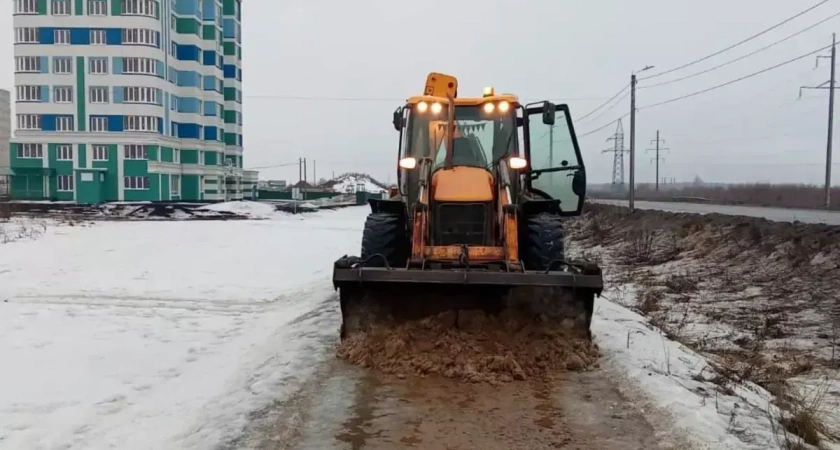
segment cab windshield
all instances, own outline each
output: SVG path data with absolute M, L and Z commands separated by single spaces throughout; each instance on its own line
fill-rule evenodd
M 458 166 L 490 167 L 501 158 L 515 150 L 517 144 L 515 120 L 515 109 L 511 108 L 503 113 L 496 110 L 487 113 L 482 106 L 455 106 L 455 130 L 453 138 L 454 150 L 452 154 L 453 165 Z M 412 110 L 410 122 L 410 140 L 406 155 L 417 158 L 430 157 L 434 160 L 433 170 L 444 166 L 448 151 L 445 135 L 446 129 L 447 111 L 444 107 L 439 113 L 433 114 L 428 111 L 422 113 Z

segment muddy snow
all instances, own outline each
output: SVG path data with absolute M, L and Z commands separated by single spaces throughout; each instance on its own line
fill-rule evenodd
M 585 338 L 573 336 L 557 324 L 544 323 L 511 311 L 495 316 L 479 311 L 464 310 L 459 312 L 452 311 L 418 321 L 400 324 L 394 327 L 376 327 L 370 332 L 353 335 L 340 344 L 337 355 L 344 360 L 402 378 L 408 375 L 434 375 L 473 382 L 484 382 L 495 384 L 534 378 L 548 378 L 568 370 L 584 370 L 598 363 L 599 352 L 597 346 Z

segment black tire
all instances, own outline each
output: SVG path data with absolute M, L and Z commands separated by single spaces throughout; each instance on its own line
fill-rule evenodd
M 522 260 L 527 270 L 546 270 L 553 261 L 558 260 L 563 261 L 565 256 L 564 240 L 565 234 L 561 217 L 555 214 L 547 213 L 541 213 L 525 218 L 519 246 Z M 552 266 L 552 270 L 558 270 L 563 267 L 556 263 Z
M 385 267 L 385 260 L 390 267 L 405 267 L 410 251 L 410 243 L 405 221 L 400 215 L 388 213 L 370 213 L 366 221 L 363 233 L 361 253 L 361 260 L 367 260 L 364 265 L 375 267 Z M 382 255 L 384 259 L 375 255 Z

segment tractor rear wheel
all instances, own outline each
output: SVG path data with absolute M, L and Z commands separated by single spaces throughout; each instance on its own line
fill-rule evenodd
M 375 267 L 385 267 L 386 262 L 389 267 L 404 267 L 409 257 L 410 243 L 405 221 L 400 215 L 389 213 L 369 213 L 364 227 L 361 252 L 361 259 L 366 261 L 365 265 Z
M 556 260 L 563 261 L 565 256 L 564 240 L 565 236 L 563 224 L 560 216 L 549 213 L 541 213 L 525 219 L 524 228 L 521 238 L 522 260 L 527 270 L 546 270 L 552 262 Z M 560 268 L 557 262 L 551 267 L 554 271 Z

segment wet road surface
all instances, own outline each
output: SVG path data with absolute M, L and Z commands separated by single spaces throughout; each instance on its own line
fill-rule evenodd
M 275 405 L 257 417 L 237 448 L 315 450 L 407 449 L 412 448 L 451 450 L 472 449 L 598 449 L 602 450 L 659 449 L 654 430 L 637 408 L 619 393 L 611 379 L 601 370 L 582 373 L 569 373 L 554 383 L 527 381 L 498 386 L 480 385 L 435 378 L 399 379 L 381 376 L 336 360 L 324 361 L 322 369 L 293 398 Z

